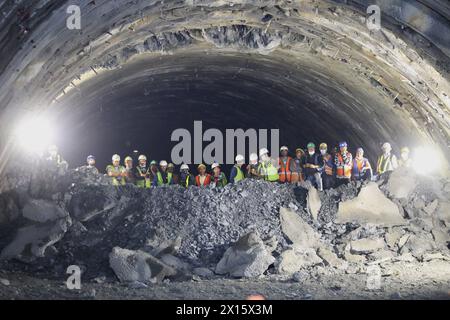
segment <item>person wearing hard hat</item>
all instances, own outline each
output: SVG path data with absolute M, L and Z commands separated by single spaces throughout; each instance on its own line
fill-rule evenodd
M 248 166 L 247 167 L 247 171 L 246 176 L 247 178 L 256 179 L 260 179 L 260 177 L 258 173 L 258 155 L 255 153 L 251 153 L 249 158 L 250 160 L 250 162 Z
M 59 153 L 56 145 L 50 145 L 47 150 L 49 155 L 49 156 L 46 160 L 55 165 L 61 174 L 63 174 L 68 168 L 68 164 L 62 157 Z
M 301 148 L 297 148 L 295 152 L 295 156 L 293 160 L 295 165 L 293 169 L 295 173 L 293 177 L 294 182 L 300 181 L 304 181 L 303 168 L 303 160 L 305 156 L 305 151 Z
M 373 175 L 371 166 L 368 159 L 364 157 L 364 152 L 363 148 L 358 148 L 356 151 L 355 157 L 353 161 L 352 176 L 352 180 L 357 181 L 371 181 Z
M 96 164 L 96 160 L 94 156 L 93 155 L 89 155 L 86 160 L 86 165 L 76 169 L 76 171 L 80 171 L 84 173 L 92 174 L 96 175 L 100 173 L 99 172 L 95 165 Z
M 194 176 L 189 172 L 189 166 L 186 164 L 182 164 L 180 168 L 180 175 L 179 184 L 184 187 L 188 188 L 188 187 L 196 184 Z
M 276 167 L 279 165 L 274 163 L 274 162 L 269 155 L 269 152 L 267 148 L 261 148 L 259 152 L 260 158 L 260 163 L 258 167 L 258 175 L 260 175 L 263 179 L 267 181 L 274 182 L 279 180 L 278 168 Z
M 223 187 L 228 183 L 225 175 L 221 170 L 219 163 L 215 162 L 211 165 L 213 172 L 211 179 L 211 185 L 218 187 Z
M 148 176 L 148 178 L 152 183 L 154 180 L 157 176 L 158 171 L 158 165 L 156 160 L 152 160 L 150 163 L 150 168 Z
M 326 143 L 321 143 L 319 147 L 320 153 L 320 162 L 323 164 L 321 173 L 323 189 L 325 190 L 333 188 L 335 179 L 334 176 L 335 174 L 333 157 L 332 156 L 328 151 L 328 147 Z
M 159 165 L 160 167 L 153 182 L 153 185 L 156 186 L 170 185 L 173 184 L 173 179 L 172 181 L 173 176 L 171 172 L 168 172 L 167 167 L 168 169 L 168 164 L 166 160 L 161 160 Z
M 410 155 L 410 151 L 408 147 L 403 147 L 401 150 L 401 154 L 400 158 L 398 162 L 398 166 L 401 167 L 408 168 L 412 167 L 412 162 L 413 162 L 409 155 Z
M 210 185 L 211 181 L 211 175 L 206 172 L 206 167 L 204 164 L 200 164 L 197 169 L 199 174 L 196 177 L 196 185 L 199 187 L 204 187 Z
M 348 146 L 347 142 L 344 141 L 339 143 L 339 151 L 335 155 L 334 163 L 336 170 L 336 187 L 346 183 L 350 182 L 351 177 L 351 173 L 353 166 L 353 158 L 351 153 L 347 150 Z
M 135 182 L 135 174 L 133 164 L 133 159 L 129 156 L 128 156 L 124 159 L 125 169 L 125 179 L 126 183 L 130 184 L 134 184 Z
M 379 178 L 383 176 L 388 175 L 398 167 L 398 164 L 397 159 L 395 155 L 391 153 L 392 149 L 391 144 L 387 142 L 382 145 L 382 148 L 383 154 L 379 156 L 377 163 L 377 174 Z
M 178 174 L 175 173 L 175 165 L 173 163 L 169 163 L 167 168 L 167 172 L 171 174 L 172 176 L 172 184 L 176 184 L 175 185 L 179 184 L 179 178 Z
M 236 163 L 231 170 L 230 177 L 230 183 L 236 183 L 244 179 L 245 178 L 244 174 L 242 170 L 242 167 L 245 161 L 244 160 L 244 156 L 239 154 L 240 155 L 237 155 L 235 159 Z
M 125 168 L 119 164 L 121 159 L 119 155 L 115 154 L 112 158 L 112 164 L 108 165 L 106 169 L 107 174 L 110 178 L 111 176 L 111 181 L 114 186 L 125 185 L 126 181 L 125 180 L 126 173 L 125 172 Z
M 287 146 L 282 146 L 280 149 L 279 167 L 278 171 L 279 177 L 279 181 L 282 183 L 289 183 L 298 181 L 297 177 L 293 179 L 293 176 L 297 174 L 296 173 L 294 168 L 295 164 L 292 158 L 288 154 L 289 150 Z
M 150 188 L 152 180 L 150 178 L 150 168 L 147 164 L 147 157 L 144 155 L 140 155 L 138 158 L 138 164 L 135 169 L 136 185 L 140 188 Z
M 307 146 L 307 152 L 303 160 L 303 164 L 305 179 L 306 181 L 310 181 L 312 185 L 316 187 L 319 191 L 323 190 L 321 173 L 322 165 L 321 160 L 319 156 L 316 152 L 316 147 L 314 143 L 310 142 Z

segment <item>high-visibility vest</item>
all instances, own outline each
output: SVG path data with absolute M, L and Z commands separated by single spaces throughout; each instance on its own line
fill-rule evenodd
M 106 169 L 107 173 L 111 172 L 109 171 L 116 173 L 120 173 L 124 171 L 125 169 L 123 166 L 115 167 L 112 165 L 108 165 Z M 124 185 L 126 184 L 125 177 L 120 177 L 119 179 L 116 177 L 111 177 L 112 184 L 115 186 Z
M 141 188 L 149 188 L 151 187 L 151 183 L 150 179 L 146 177 L 144 178 L 138 177 L 136 181 L 136 185 Z M 139 166 L 137 166 L 137 170 L 139 174 L 144 174 L 142 173 L 148 174 L 149 168 L 145 168 L 147 169 L 146 172 L 143 172 L 141 167 Z
M 236 165 L 235 167 L 237 171 L 235 178 L 234 176 L 234 181 L 235 183 L 240 181 L 244 179 L 244 175 L 241 168 L 240 167 Z
M 339 178 L 351 178 L 352 162 L 352 157 L 351 153 L 347 152 L 348 160 L 346 160 L 350 163 L 346 164 L 341 153 L 340 152 L 336 154 L 337 159 L 336 166 L 336 177 Z
M 158 171 L 157 174 L 158 186 L 163 186 L 161 185 L 167 184 L 165 185 L 170 185 L 171 181 L 172 181 L 172 174 L 171 172 L 167 172 L 167 182 L 165 183 L 164 182 L 161 172 Z
M 196 178 L 196 185 L 200 187 L 202 186 L 206 186 L 210 184 L 211 180 L 211 176 L 210 174 L 206 174 L 205 178 L 203 182 L 203 184 L 201 184 L 200 177 L 200 175 L 197 175 Z
M 353 177 L 360 178 L 366 173 L 364 172 L 363 174 L 363 169 L 370 170 L 370 165 L 367 158 L 364 158 L 359 160 L 355 158 L 353 161 L 352 173 Z
M 267 161 L 269 162 L 261 162 L 258 168 L 258 170 L 263 178 L 264 178 L 264 180 L 273 182 L 279 180 L 279 176 L 277 168 L 275 168 L 271 161 Z
M 287 157 L 286 161 L 286 165 L 284 162 L 280 157 L 279 161 L 279 165 L 280 167 L 278 171 L 279 177 L 279 181 L 282 182 L 291 182 L 292 178 L 292 174 L 290 166 L 292 159 L 291 157 Z
M 391 154 L 387 157 L 384 156 L 384 154 L 378 158 L 377 166 L 377 170 L 378 174 L 382 174 L 388 171 L 393 171 L 394 169 L 392 163 L 392 159 L 393 155 Z

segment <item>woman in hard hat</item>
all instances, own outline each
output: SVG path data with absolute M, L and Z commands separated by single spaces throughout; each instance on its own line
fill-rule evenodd
M 206 172 L 206 167 L 204 164 L 200 164 L 197 169 L 198 169 L 199 174 L 196 177 L 196 185 L 199 187 L 203 187 L 208 186 L 211 182 L 211 175 Z
M 106 169 L 107 175 L 112 178 L 111 179 L 112 184 L 116 186 L 123 185 L 125 185 L 125 175 L 126 175 L 124 167 L 120 165 L 120 161 L 121 159 L 119 155 L 115 154 L 112 158 L 112 164 L 108 165 Z
M 244 163 L 244 156 L 239 154 L 239 155 L 236 156 L 235 161 L 236 159 L 236 163 L 233 167 L 230 174 L 230 183 L 236 183 L 244 179 L 245 178 L 244 174 L 242 170 L 242 167 Z

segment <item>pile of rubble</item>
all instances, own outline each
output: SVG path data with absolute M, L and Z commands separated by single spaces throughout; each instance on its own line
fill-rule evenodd
M 168 279 L 181 281 L 199 277 L 205 278 L 224 277 L 255 277 L 274 274 L 299 281 L 321 273 L 345 272 L 350 273 L 363 272 L 369 265 L 379 265 L 388 274 L 392 265 L 400 262 L 417 263 L 436 259 L 450 261 L 449 241 L 450 219 L 450 180 L 431 180 L 398 170 L 387 181 L 352 184 L 323 192 L 319 192 L 308 184 L 293 185 L 268 183 L 263 181 L 247 180 L 221 189 L 174 186 L 140 190 L 134 186 L 112 187 L 104 177 L 79 170 L 63 172 L 49 169 L 46 174 L 38 176 L 26 175 L 19 180 L 9 176 L 10 187 L 0 195 L 0 268 L 9 271 L 30 272 L 56 278 L 65 278 L 67 266 L 78 265 L 87 279 L 117 279 L 123 282 L 148 284 Z

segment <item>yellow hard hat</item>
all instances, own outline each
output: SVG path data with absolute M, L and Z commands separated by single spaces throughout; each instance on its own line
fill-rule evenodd
M 321 143 L 319 147 L 321 150 L 327 149 L 328 147 L 326 143 Z
M 401 153 L 409 153 L 410 151 L 408 147 L 404 147 L 401 149 Z
M 133 159 L 129 156 L 127 156 L 124 161 L 127 162 L 128 161 L 132 161 Z
M 206 166 L 202 163 L 203 164 L 198 165 L 198 169 L 205 168 L 206 170 Z

